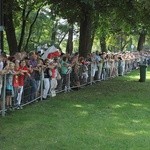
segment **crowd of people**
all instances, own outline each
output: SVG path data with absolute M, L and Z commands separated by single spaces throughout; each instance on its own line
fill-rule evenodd
M 105 80 L 111 77 L 122 76 L 133 69 L 137 69 L 140 63 L 146 63 L 150 64 L 149 58 L 150 54 L 149 52 L 131 52 L 107 53 L 98 51 L 88 54 L 86 58 L 80 57 L 78 53 L 74 53 L 73 55 L 61 53 L 61 56 L 43 60 L 38 52 L 33 51 L 28 54 L 24 53 L 26 52 L 17 53 L 13 56 L 0 55 L 0 96 L 1 94 L 0 102 L 0 106 L 2 110 L 2 100 L 5 95 L 5 104 L 7 110 L 12 110 L 13 108 L 22 109 L 22 104 L 35 99 L 42 96 L 42 100 L 46 100 L 48 96 L 54 97 L 58 91 L 62 91 L 67 92 L 73 87 L 77 90 L 84 84 L 93 83 L 96 81 Z M 5 82 L 7 84 L 4 86 Z

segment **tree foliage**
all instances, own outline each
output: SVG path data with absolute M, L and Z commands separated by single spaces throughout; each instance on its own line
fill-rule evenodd
M 150 5 L 150 1 L 148 0 L 93 0 L 45 0 L 44 2 L 41 0 L 9 0 L 11 1 L 6 1 L 4 9 L 5 19 L 5 29 L 10 52 L 13 53 L 16 51 L 27 50 L 31 50 L 37 45 L 46 43 L 51 44 L 55 44 L 60 45 L 64 40 L 67 44 L 67 47 L 73 47 L 73 35 L 75 34 L 74 30 L 69 26 L 75 27 L 75 25 L 79 27 L 78 49 L 81 55 L 85 56 L 91 51 L 94 39 L 97 39 L 102 50 L 106 51 L 109 50 L 116 50 L 114 49 L 124 50 L 136 41 L 134 44 L 137 44 L 139 51 L 143 49 L 144 42 L 149 35 L 150 31 L 149 23 L 150 11 L 149 9 Z M 65 25 L 61 20 L 62 19 L 66 19 Z M 67 34 L 69 39 L 67 40 L 71 43 L 66 42 Z

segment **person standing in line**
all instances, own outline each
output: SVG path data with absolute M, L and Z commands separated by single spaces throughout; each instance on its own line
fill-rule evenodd
M 50 64 L 51 78 L 50 86 L 51 84 L 50 89 L 51 95 L 52 97 L 56 96 L 56 91 L 55 90 L 57 86 L 57 78 L 56 80 L 57 76 L 57 70 L 58 72 L 57 67 L 57 63 L 51 62 Z
M 13 98 L 14 102 L 14 106 L 17 106 L 17 98 L 19 90 L 19 79 L 18 79 L 20 72 L 19 67 L 20 69 L 20 61 L 18 60 L 16 60 L 15 63 L 14 71 L 16 72 L 13 77 L 13 82 L 14 96 Z
M 55 57 L 54 59 L 54 63 L 57 63 L 57 86 L 56 90 L 59 91 L 63 90 L 62 89 L 62 83 L 61 70 L 61 61 L 62 61 L 60 57 Z
M 12 104 L 13 90 L 13 75 L 15 74 L 14 67 L 15 66 L 14 63 L 7 61 L 7 64 L 5 68 L 6 74 L 6 107 L 8 110 L 12 110 Z
M 25 77 L 26 75 L 30 77 L 30 75 L 28 67 L 26 65 L 26 61 L 25 60 L 21 60 L 19 69 L 20 73 L 18 77 L 19 85 L 18 93 L 17 100 L 17 109 L 22 109 L 21 103 L 23 90 L 24 88 Z
M 94 83 L 94 78 L 97 70 L 98 70 L 97 66 L 96 53 L 94 51 L 91 55 L 91 83 Z
M 101 80 L 102 71 L 102 67 L 103 65 L 101 56 L 99 52 L 97 50 L 96 53 L 96 61 L 98 70 L 97 73 L 97 79 L 100 80 Z
M 79 90 L 80 86 L 79 73 L 79 69 L 80 65 L 79 64 L 79 59 L 78 61 L 79 57 L 79 53 L 75 53 L 72 59 L 71 64 L 72 70 L 71 75 L 72 73 L 73 81 L 71 81 L 75 84 L 73 85 L 77 87 L 77 90 Z
M 65 56 L 63 56 L 61 63 L 61 70 L 62 84 L 62 89 L 65 90 L 66 93 L 68 91 L 70 86 L 69 83 L 69 74 L 67 74 L 68 70 L 68 67 L 72 66 L 68 63 L 68 58 Z
M 50 81 L 51 75 L 49 65 L 49 60 L 47 59 L 45 59 L 43 71 L 44 71 L 44 79 L 43 80 L 44 84 L 43 95 L 43 99 L 45 100 L 47 98 L 50 87 Z
M 42 59 L 38 59 L 37 62 L 37 67 L 33 70 L 35 70 L 35 74 L 36 88 L 37 86 L 36 93 L 36 98 L 40 96 L 40 89 L 41 81 L 41 77 L 43 77 L 42 74 L 43 60 Z
M 36 53 L 33 51 L 31 53 L 30 51 L 29 57 L 30 61 L 29 59 L 29 65 L 31 76 L 30 76 L 31 90 L 31 94 L 30 99 L 31 101 L 35 99 L 36 97 L 36 92 L 38 87 L 37 86 L 35 78 L 35 72 L 37 65 L 37 61 L 38 57 Z

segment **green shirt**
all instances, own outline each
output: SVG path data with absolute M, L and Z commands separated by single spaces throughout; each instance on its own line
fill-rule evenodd
M 68 70 L 68 66 L 67 68 L 68 63 L 62 60 L 61 65 L 61 74 L 66 74 Z

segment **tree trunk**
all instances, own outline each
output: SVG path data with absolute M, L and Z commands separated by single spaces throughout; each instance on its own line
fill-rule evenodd
M 18 52 L 17 45 L 17 43 L 15 31 L 13 20 L 12 8 L 13 4 L 14 1 L 12 0 L 8 0 L 10 1 L 5 1 L 4 9 L 5 9 L 4 19 L 4 23 L 5 27 L 6 35 L 8 43 L 10 54 L 11 55 L 16 54 L 14 53 Z
M 38 16 L 41 9 L 41 6 L 37 11 L 37 12 L 33 21 L 30 27 L 28 36 L 24 50 L 27 51 L 28 47 L 28 45 L 31 35 L 33 27 L 36 21 Z
M 70 27 L 69 31 L 67 44 L 66 51 L 67 53 L 72 54 L 73 50 L 73 23 Z
M 0 3 L 0 28 L 1 26 L 0 31 L 0 51 L 1 49 L 0 54 L 3 50 L 3 45 L 4 47 L 3 42 L 3 29 L 4 23 L 3 10 L 3 0 L 1 0 Z
M 52 32 L 51 41 L 51 45 L 55 44 L 56 38 L 56 31 L 53 30 Z
M 24 39 L 25 32 L 26 24 L 27 19 L 31 11 L 31 8 L 27 13 L 26 15 L 27 0 L 24 2 L 24 6 L 22 12 L 22 20 L 21 31 L 20 38 L 18 46 L 18 50 L 20 53 Z
M 92 13 L 91 15 L 90 11 L 86 11 L 84 14 L 84 18 L 81 19 L 80 24 L 80 30 L 79 45 L 79 54 L 84 57 L 86 57 L 89 52 L 91 52 L 91 46 L 90 48 L 91 42 L 92 26 Z
M 144 50 L 143 49 L 144 44 L 145 42 L 146 34 L 143 30 L 140 34 L 138 42 L 137 50 L 140 51 Z
M 100 42 L 101 52 L 107 52 L 106 45 L 106 37 L 105 36 L 101 36 L 100 38 Z
M 93 45 L 95 35 L 95 31 L 94 30 L 91 36 L 91 39 L 89 44 L 89 48 L 90 52 L 91 52 Z
M 99 14 L 95 12 L 95 14 L 93 13 L 92 15 L 94 16 L 91 16 L 95 18 L 92 20 L 92 28 L 91 26 L 92 29 L 91 34 L 91 38 L 89 46 L 90 51 L 90 53 L 92 49 L 95 36 L 96 30 L 98 28 L 99 20 Z
M 60 46 L 60 45 L 65 38 L 69 31 L 66 31 L 63 36 L 58 42 L 58 46 Z
M 57 20 L 52 29 L 51 41 L 51 45 L 54 45 L 56 41 L 56 33 L 57 35 L 56 30 L 58 25 L 58 21 Z

